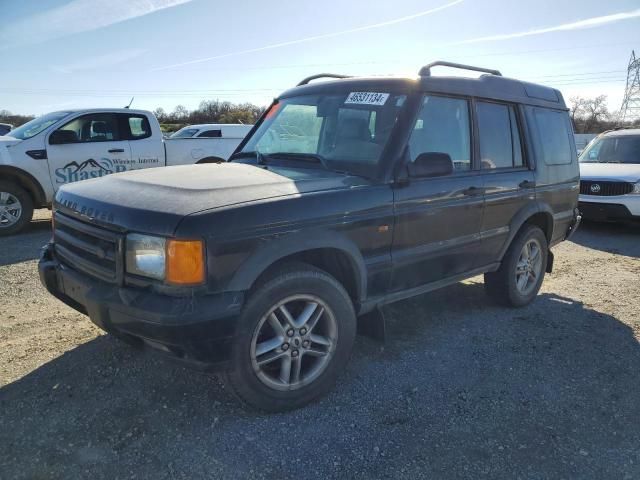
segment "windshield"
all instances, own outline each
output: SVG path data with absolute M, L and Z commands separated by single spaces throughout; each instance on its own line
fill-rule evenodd
M 640 135 L 630 135 L 628 136 L 618 136 L 600 137 L 589 144 L 580 157 L 580 163 L 617 163 L 640 164 Z
M 170 136 L 170 138 L 189 138 L 194 136 L 198 131 L 198 129 L 190 128 L 186 127 L 179 130 Z
M 50 113 L 32 120 L 17 128 L 10 131 L 7 135 L 17 139 L 24 140 L 35 136 L 71 113 L 71 112 L 64 111 L 62 112 L 56 112 Z
M 339 94 L 309 95 L 284 99 L 270 108 L 264 120 L 242 149 L 238 156 L 262 155 L 277 158 L 280 153 L 290 161 L 296 161 L 296 154 L 309 165 L 309 157 L 317 158 L 328 168 L 368 177 L 376 176 L 380 163 L 381 155 L 407 96 L 380 92 L 346 92 Z

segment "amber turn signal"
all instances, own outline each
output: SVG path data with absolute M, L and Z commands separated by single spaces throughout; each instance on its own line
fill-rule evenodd
M 203 242 L 199 240 L 182 240 L 168 239 L 166 249 L 166 282 L 178 285 L 191 285 L 202 284 L 205 279 L 205 270 L 204 247 Z

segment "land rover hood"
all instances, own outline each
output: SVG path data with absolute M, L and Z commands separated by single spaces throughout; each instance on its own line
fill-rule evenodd
M 324 190 L 345 188 L 368 183 L 365 179 L 317 169 L 282 169 L 268 170 L 249 165 L 234 163 L 223 163 L 156 168 L 125 172 L 65 185 L 56 194 L 56 208 L 65 213 L 90 222 L 112 226 L 116 228 L 171 236 L 183 216 L 205 210 L 229 208 L 251 202 L 272 201 L 280 197 L 287 197 Z

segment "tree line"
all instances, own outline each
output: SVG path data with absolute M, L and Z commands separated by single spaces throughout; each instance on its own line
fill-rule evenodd
M 195 110 L 189 110 L 180 104 L 170 113 L 159 107 L 153 112 L 161 124 L 172 126 L 176 129 L 188 124 L 211 123 L 237 123 L 252 124 L 256 122 L 265 108 L 249 103 L 242 103 L 236 104 L 231 102 L 215 100 L 206 100 L 201 102 Z M 8 123 L 16 127 L 36 118 L 31 115 L 18 115 L 5 110 L 0 110 L 0 123 Z
M 196 109 L 190 110 L 179 104 L 173 111 L 167 112 L 162 107 L 153 111 L 164 130 L 173 131 L 185 125 L 205 123 L 238 123 L 251 124 L 255 123 L 265 109 L 250 103 L 234 103 L 226 101 L 212 100 L 206 100 L 201 102 Z M 604 131 L 621 125 L 618 113 L 609 113 L 606 95 L 591 98 L 576 96 L 569 99 L 569 109 L 574 128 L 576 133 L 600 133 Z M 33 116 L 13 114 L 7 110 L 0 110 L 0 123 L 9 123 L 16 127 L 34 118 Z M 640 121 L 626 122 L 623 126 L 630 127 L 635 126 L 640 128 Z
M 607 105 L 607 95 L 601 95 L 594 98 L 586 98 L 579 96 L 574 96 L 569 99 L 569 110 L 574 127 L 575 133 L 600 133 L 618 127 L 640 127 L 640 120 L 633 122 L 622 122 L 620 118 L 620 112 L 613 113 L 609 112 Z

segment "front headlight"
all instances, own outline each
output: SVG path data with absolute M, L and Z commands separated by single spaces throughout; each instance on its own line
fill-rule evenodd
M 160 280 L 165 280 L 166 248 L 166 241 L 164 238 L 138 234 L 128 234 L 126 240 L 126 268 L 127 272 L 133 274 Z
M 138 234 L 128 234 L 126 241 L 126 271 L 129 273 L 163 281 L 170 284 L 179 285 L 193 285 L 202 284 L 205 280 L 205 262 L 204 245 L 201 240 L 191 240 L 167 239 L 160 237 Z
M 632 193 L 636 194 L 640 194 L 640 182 L 638 182 L 634 184 L 634 188 L 632 192 Z

